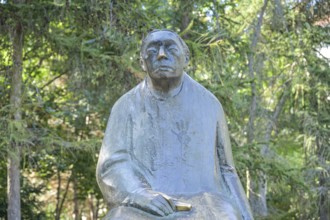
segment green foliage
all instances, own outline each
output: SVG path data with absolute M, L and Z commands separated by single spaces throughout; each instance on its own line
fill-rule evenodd
M 77 201 L 80 217 L 88 215 L 91 203 L 100 216 L 105 206 L 95 180 L 95 168 L 99 149 L 111 107 L 117 99 L 143 79 L 144 74 L 139 65 L 139 49 L 142 37 L 151 29 L 169 28 L 178 32 L 185 40 L 190 48 L 191 59 L 186 71 L 216 95 L 224 107 L 229 125 L 237 169 L 245 186 L 247 181 L 245 173 L 249 171 L 254 177 L 265 172 L 268 181 L 267 200 L 269 211 L 268 219 L 318 219 L 321 195 L 330 193 L 329 178 L 330 167 L 329 138 L 330 111 L 329 106 L 329 59 L 320 56 L 319 47 L 329 45 L 329 26 L 315 26 L 325 16 L 329 6 L 325 1 L 270 1 L 265 13 L 259 40 L 254 48 L 250 47 L 262 1 L 216 1 L 196 0 L 192 2 L 182 0 L 160 1 L 104 1 L 46 1 L 32 0 L 25 4 L 0 3 L 0 127 L 0 168 L 5 171 L 7 155 L 11 153 L 10 143 L 21 143 L 23 154 L 21 162 L 22 184 L 22 207 L 24 219 L 51 219 L 59 202 L 64 201 L 61 218 L 70 219 Z M 22 105 L 23 121 L 16 122 L 8 117 L 10 110 L 9 104 L 12 62 L 12 49 L 10 33 L 17 21 L 24 31 L 23 86 Z M 254 142 L 248 145 L 246 136 L 251 96 L 251 82 L 256 84 L 258 103 Z M 6 183 L 0 187 L 0 218 L 6 217 Z M 276 122 L 272 121 L 276 107 L 285 93 L 287 99 Z M 253 53 L 255 78 L 250 79 L 247 55 Z M 269 141 L 265 139 L 267 128 L 271 121 L 273 130 Z M 0 172 L 1 183 L 6 182 L 6 172 Z M 262 152 L 266 145 L 270 151 L 266 156 Z M 78 184 L 74 190 L 74 181 Z M 64 189 L 68 181 L 68 190 Z M 320 185 L 324 179 L 326 184 Z

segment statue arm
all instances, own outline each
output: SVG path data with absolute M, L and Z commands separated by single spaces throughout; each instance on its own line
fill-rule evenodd
M 234 200 L 244 220 L 252 220 L 253 218 L 251 210 L 244 191 L 234 165 L 231 146 L 229 136 L 227 125 L 225 118 L 224 111 L 220 105 L 220 110 L 218 122 L 217 127 L 217 150 L 218 156 L 220 163 L 220 168 L 222 176 L 228 191 L 231 196 Z
M 131 157 L 130 150 L 131 139 L 132 134 L 131 129 L 132 125 L 128 108 L 122 103 L 116 103 L 111 112 L 99 156 L 97 168 L 97 180 L 103 195 L 107 202 L 117 204 L 123 202 L 127 196 L 137 190 L 148 188 L 150 188 L 145 178 L 137 168 Z
M 97 168 L 97 180 L 102 193 L 106 201 L 112 206 L 124 205 L 138 208 L 154 215 L 163 216 L 173 213 L 175 209 L 175 207 L 170 198 L 158 192 L 153 191 L 145 177 L 143 170 L 140 168 L 132 158 L 132 151 L 131 147 L 132 141 L 132 124 L 133 124 L 129 110 L 132 105 L 126 102 L 126 103 L 115 104 L 110 116 L 99 156 Z

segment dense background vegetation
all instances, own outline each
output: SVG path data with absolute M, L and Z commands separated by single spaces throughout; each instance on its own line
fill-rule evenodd
M 134 0 L 0 0 L 0 7 L 0 215 L 0 219 L 7 219 L 7 214 L 12 219 L 45 219 L 98 219 L 107 211 L 96 183 L 95 168 L 106 122 L 113 104 L 122 95 L 143 79 L 144 75 L 139 65 L 139 47 L 142 39 L 149 30 L 167 28 L 177 31 L 186 41 L 191 51 L 192 58 L 187 72 L 215 94 L 223 104 L 228 119 L 236 165 L 254 212 L 258 219 L 329 219 L 330 213 L 330 129 L 330 71 L 329 58 L 320 53 L 321 47 L 330 47 L 330 3 L 326 0 L 196 0 L 192 1 L 178 0 Z M 7 198 L 7 189 L 11 192 Z

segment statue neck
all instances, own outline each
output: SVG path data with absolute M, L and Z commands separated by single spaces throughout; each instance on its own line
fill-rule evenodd
M 176 96 L 181 90 L 182 87 L 184 74 L 183 75 L 177 78 L 163 79 L 153 79 L 148 76 L 147 75 L 146 82 L 148 89 L 152 95 L 156 98 L 160 100 L 165 100 L 168 98 Z

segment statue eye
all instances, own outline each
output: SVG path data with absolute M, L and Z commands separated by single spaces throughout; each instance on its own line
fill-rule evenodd
M 152 47 L 153 48 L 148 48 L 147 51 L 148 54 L 156 54 L 157 53 L 157 49 Z
M 171 46 L 167 49 L 171 52 L 178 52 L 178 50 L 176 46 Z

